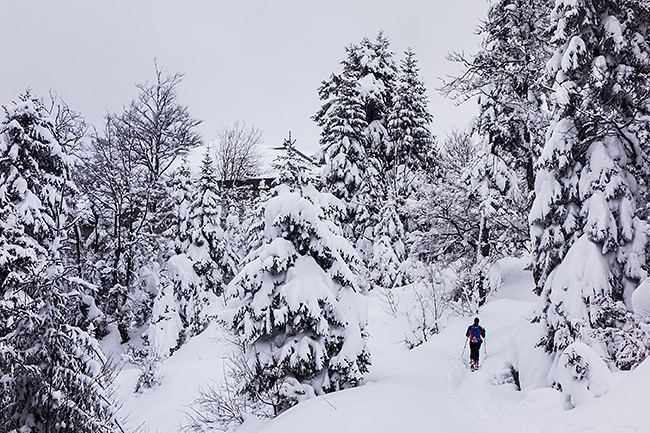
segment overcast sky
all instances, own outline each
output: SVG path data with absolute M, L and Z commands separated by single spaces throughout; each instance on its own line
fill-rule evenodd
M 475 110 L 474 105 L 457 108 L 436 93 L 442 76 L 458 72 L 458 66 L 444 59 L 449 50 L 476 51 L 479 41 L 474 32 L 487 8 L 487 0 L 379 0 L 277 1 L 219 0 L 122 0 L 100 1 L 78 0 L 0 0 L 0 105 L 8 105 L 29 86 L 38 97 L 47 97 L 49 90 L 54 90 L 73 109 L 82 113 L 92 125 L 101 128 L 104 114 L 119 112 L 138 94 L 134 84 L 154 80 L 154 57 L 166 71 L 186 74 L 179 90 L 179 100 L 188 106 L 193 116 L 203 120 L 200 130 L 206 141 L 214 140 L 218 128 L 240 118 L 263 129 L 266 146 L 280 145 L 290 129 L 300 148 L 310 152 L 318 147 L 319 129 L 310 118 L 320 106 L 317 89 L 321 81 L 340 69 L 339 62 L 345 58 L 344 47 L 367 37 L 374 38 L 380 29 L 384 30 L 398 59 L 409 45 L 416 52 L 429 93 L 435 133 L 443 137 L 453 123 L 463 127 Z

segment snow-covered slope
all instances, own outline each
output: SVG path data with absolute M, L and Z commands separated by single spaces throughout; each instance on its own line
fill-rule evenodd
M 630 373 L 618 373 L 619 383 L 607 394 L 568 411 L 564 409 L 564 396 L 545 384 L 550 361 L 541 349 L 534 347 L 542 333 L 537 325 L 531 323 L 538 300 L 531 292 L 532 282 L 529 273 L 522 270 L 525 261 L 509 260 L 502 263 L 503 286 L 480 311 L 481 324 L 487 329 L 486 343 L 481 350 L 481 370 L 470 373 L 466 365 L 468 354 L 464 334 L 473 317 L 462 317 L 451 320 L 442 332 L 414 350 L 408 350 L 404 344 L 405 322 L 387 313 L 380 297 L 371 297 L 368 347 L 373 357 L 372 369 L 363 386 L 306 401 L 273 420 L 249 420 L 237 431 L 241 433 L 346 432 L 495 432 L 594 432 L 599 433 L 650 432 L 650 419 L 642 408 L 650 379 L 650 363 L 646 362 Z M 119 377 L 124 404 L 131 412 L 129 425 L 144 425 L 148 432 L 175 432 L 179 430 L 200 385 L 222 377 L 223 354 L 227 346 L 220 338 L 218 327 L 212 327 L 182 348 L 163 366 L 164 380 L 160 387 L 140 395 L 132 395 L 136 372 L 127 368 Z M 519 372 L 521 391 L 514 384 L 513 370 Z
M 148 433 L 168 433 L 180 431 L 186 420 L 186 414 L 191 412 L 192 404 L 199 394 L 199 388 L 223 380 L 224 362 L 229 347 L 219 326 L 212 324 L 208 329 L 194 338 L 180 349 L 160 367 L 162 382 L 161 386 L 138 393 L 134 392 L 139 371 L 128 363 L 117 378 L 117 396 L 123 406 L 123 412 L 127 417 L 126 426 Z

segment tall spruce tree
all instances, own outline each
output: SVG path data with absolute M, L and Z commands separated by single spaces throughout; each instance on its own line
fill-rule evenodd
M 428 111 L 426 89 L 420 76 L 415 55 L 410 48 L 398 68 L 389 41 L 381 31 L 373 41 L 365 37 L 360 43 L 346 47 L 347 58 L 342 61 L 342 73 L 324 81 L 319 91 L 324 104 L 314 118 L 322 129 L 320 162 L 323 167 L 323 182 L 326 189 L 349 204 L 345 235 L 352 240 L 367 266 L 374 269 L 387 259 L 395 270 L 393 277 L 382 281 L 396 280 L 399 264 L 406 256 L 401 210 L 407 197 L 425 177 L 425 170 L 433 170 L 434 141 L 429 129 L 432 117 Z M 380 231 L 382 242 L 380 246 L 373 245 L 373 239 Z
M 432 117 L 428 110 L 428 101 L 425 84 L 420 76 L 415 53 L 409 48 L 405 53 L 405 57 L 400 63 L 399 71 L 392 97 L 393 102 L 388 118 L 387 126 L 390 139 L 387 151 L 393 156 L 387 160 L 382 170 L 384 174 L 382 182 L 386 190 L 379 207 L 379 213 L 374 229 L 372 252 L 368 265 L 371 275 L 371 281 L 384 287 L 392 287 L 411 280 L 410 270 L 415 270 L 412 266 L 403 266 L 404 261 L 408 258 L 412 242 L 407 242 L 407 226 L 411 231 L 415 229 L 414 219 L 404 211 L 407 200 L 415 199 L 422 184 L 439 173 L 436 161 L 435 141 L 430 130 Z
M 321 128 L 321 149 L 318 156 L 323 169 L 322 177 L 326 188 L 338 197 L 347 201 L 355 201 L 365 188 L 364 174 L 368 166 L 368 158 L 364 133 L 368 125 L 366 119 L 362 98 L 354 78 L 345 73 L 341 75 L 332 75 L 329 81 L 323 83 L 319 89 L 320 100 L 326 101 L 314 118 Z
M 84 293 L 84 286 L 80 281 L 68 279 L 62 266 L 61 245 L 66 235 L 66 195 L 73 187 L 69 180 L 69 161 L 53 135 L 53 125 L 43 104 L 26 92 L 13 107 L 5 107 L 6 117 L 0 127 L 0 424 L 5 432 L 111 432 L 119 430 L 114 408 L 108 399 L 107 380 L 103 367 L 106 361 L 88 323 L 98 314 L 92 298 Z
M 401 178 L 402 183 L 409 183 L 409 171 L 433 170 L 434 148 L 434 140 L 430 130 L 430 126 L 433 118 L 428 109 L 428 99 L 425 85 L 420 76 L 415 53 L 409 48 L 405 53 L 405 57 L 400 64 L 399 73 L 393 97 L 393 105 L 388 120 L 388 127 L 393 147 L 392 151 L 395 157 L 394 166 L 396 181 Z
M 343 69 L 340 75 L 333 74 L 329 80 L 323 82 L 318 92 L 324 104 L 313 118 L 322 129 L 319 157 L 323 170 L 323 181 L 327 190 L 350 204 L 352 228 L 352 237 L 355 241 L 363 237 L 366 230 L 373 225 L 379 213 L 379 202 L 387 196 L 389 170 L 393 168 L 395 155 L 388 129 L 389 118 L 392 108 L 398 70 L 391 51 L 389 41 L 381 31 L 373 42 L 366 37 L 358 44 L 346 47 L 347 58 L 342 62 Z
M 646 3 L 634 1 L 570 1 L 558 0 L 551 16 L 551 42 L 556 49 L 547 67 L 554 80 L 555 109 L 544 148 L 537 164 L 534 201 L 530 216 L 535 281 L 545 303 L 543 318 L 547 328 L 545 347 L 552 352 L 560 352 L 575 340 L 596 341 L 605 344 L 607 353 L 620 368 L 628 368 L 639 362 L 646 350 L 634 355 L 635 340 L 632 321 L 624 305 L 639 281 L 647 275 L 645 240 L 646 221 L 637 209 L 640 191 L 634 175 L 646 173 L 646 144 L 639 142 L 635 133 L 647 125 L 650 61 L 650 48 L 647 42 L 650 16 Z
M 344 71 L 357 78 L 357 86 L 362 96 L 366 122 L 368 126 L 364 133 L 366 139 L 367 153 L 373 166 L 373 174 L 371 194 L 378 195 L 377 191 L 384 183 L 386 171 L 394 165 L 396 157 L 389 131 L 389 116 L 393 110 L 394 98 L 398 75 L 398 68 L 394 59 L 394 54 L 390 49 L 390 43 L 381 30 L 373 42 L 365 37 L 359 45 L 348 50 L 348 57 L 344 63 Z

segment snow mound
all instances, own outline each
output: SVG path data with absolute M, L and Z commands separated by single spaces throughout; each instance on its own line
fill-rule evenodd
M 557 366 L 556 377 L 565 397 L 565 408 L 570 409 L 601 396 L 608 392 L 616 383 L 613 375 L 603 360 L 592 348 L 581 342 L 574 342 L 566 348 L 559 358 Z

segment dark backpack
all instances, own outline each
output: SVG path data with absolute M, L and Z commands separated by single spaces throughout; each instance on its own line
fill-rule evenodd
M 470 328 L 469 336 L 470 338 L 470 342 L 475 343 L 481 341 L 481 330 L 480 326 L 476 325 L 472 325 Z

